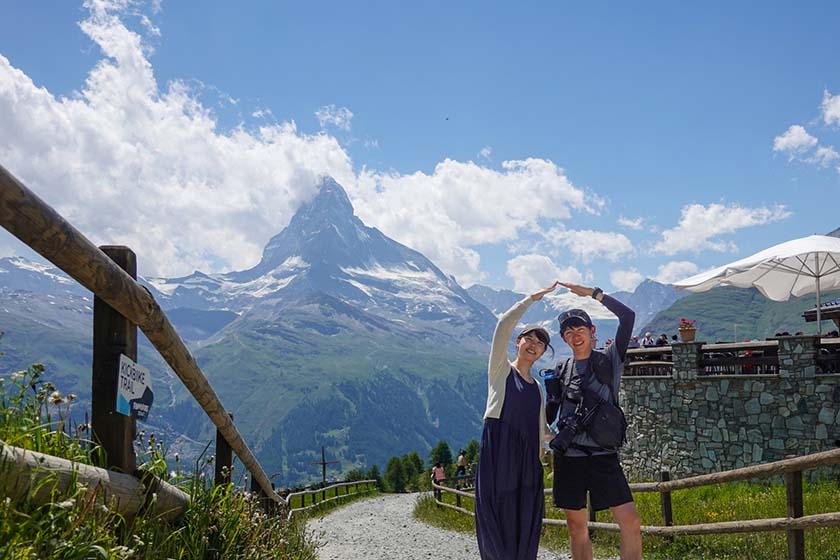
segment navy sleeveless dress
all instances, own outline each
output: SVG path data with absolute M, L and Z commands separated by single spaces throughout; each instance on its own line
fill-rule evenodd
M 544 512 L 543 471 L 539 458 L 539 420 L 541 393 L 536 383 L 526 383 L 512 366 L 506 381 L 505 397 L 500 419 L 488 418 L 484 423 L 476 481 L 475 515 L 479 550 L 482 560 L 534 560 L 537 555 Z

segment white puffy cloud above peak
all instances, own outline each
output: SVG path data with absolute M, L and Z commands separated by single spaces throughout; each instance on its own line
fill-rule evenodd
M 573 185 L 561 168 L 548 160 L 532 159 L 503 162 L 501 170 L 485 167 L 472 162 L 461 162 L 448 159 L 436 165 L 431 175 L 421 172 L 406 175 L 363 171 L 349 191 L 359 217 L 368 224 L 376 226 L 387 235 L 425 254 L 443 269 L 457 277 L 459 281 L 467 285 L 480 280 L 478 255 L 472 247 L 485 244 L 515 242 L 521 233 L 535 230 L 541 219 L 569 219 L 573 211 L 594 212 L 600 203 L 590 199 L 584 190 Z
M 212 112 L 204 107 L 184 82 L 176 81 L 161 89 L 157 83 L 141 36 L 125 26 L 118 11 L 131 3 L 88 2 L 90 14 L 79 26 L 105 55 L 90 72 L 80 92 L 70 98 L 53 96 L 0 54 L 0 161 L 96 243 L 121 243 L 135 248 L 142 274 L 179 275 L 198 269 L 211 271 L 252 266 L 259 258 L 264 242 L 285 225 L 300 202 L 312 195 L 319 176 L 329 174 L 345 180 L 353 177 L 349 158 L 333 137 L 300 134 L 293 123 L 266 126 L 252 132 L 240 128 L 229 132 L 220 131 Z
M 628 269 L 618 269 L 610 272 L 610 283 L 617 289 L 623 291 L 633 291 L 644 279 L 644 275 L 635 268 Z
M 734 242 L 721 239 L 720 236 L 732 233 L 742 228 L 766 224 L 787 218 L 792 214 L 783 205 L 750 208 L 734 204 L 713 203 L 707 206 L 700 204 L 690 204 L 682 208 L 680 221 L 676 227 L 664 230 L 661 235 L 661 239 L 654 244 L 652 252 L 671 256 L 679 252 L 708 250 L 723 251 L 735 251 L 737 247 Z
M 700 268 L 694 263 L 689 261 L 672 261 L 667 263 L 660 265 L 654 280 L 664 284 L 671 284 L 679 280 L 685 279 L 698 273 Z

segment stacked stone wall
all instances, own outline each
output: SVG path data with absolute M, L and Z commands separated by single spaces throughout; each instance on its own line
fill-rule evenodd
M 703 375 L 700 363 L 701 343 L 678 344 L 673 346 L 673 372 L 671 377 L 625 377 L 622 382 L 622 405 L 628 418 L 628 441 L 622 452 L 622 462 L 634 480 L 655 480 L 663 469 L 677 477 L 722 471 L 830 449 L 840 445 L 840 374 L 817 374 L 815 357 L 818 351 L 816 337 L 785 337 L 779 339 L 779 371 L 772 375 Z

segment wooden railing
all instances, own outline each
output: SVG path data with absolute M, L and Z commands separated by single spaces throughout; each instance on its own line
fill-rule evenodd
M 111 331 L 121 331 L 130 340 L 124 344 L 131 346 L 131 329 L 134 329 L 134 346 L 136 354 L 136 327 L 140 328 L 197 401 L 216 427 L 220 435 L 252 475 L 252 489 L 260 491 L 264 500 L 285 508 L 286 504 L 274 491 L 271 482 L 188 349 L 152 295 L 126 271 L 4 168 L 0 165 L 0 225 L 77 281 L 125 319 L 129 325 L 111 326 Z M 101 440 L 108 454 L 109 467 L 115 466 L 123 470 L 127 476 L 133 475 L 133 420 L 116 414 L 104 415 L 97 409 L 95 394 L 92 408 L 94 435 Z M 17 476 L 5 476 L 7 484 L 18 484 L 26 476 L 33 454 L 4 446 L 2 456 L 15 461 Z M 158 486 L 169 487 L 164 481 L 139 480 L 148 495 Z M 55 457 L 46 460 L 55 466 L 55 470 L 62 471 L 70 468 Z M 186 496 L 172 491 L 181 511 L 187 506 Z M 109 405 L 113 408 L 115 394 L 111 396 Z M 102 428 L 96 433 L 97 421 Z M 107 430 L 108 423 L 117 427 Z M 81 466 L 72 466 L 77 473 Z M 105 482 L 111 475 L 101 477 Z M 133 252 L 128 260 L 133 260 Z
M 804 560 L 804 529 L 840 527 L 840 511 L 803 516 L 803 505 L 802 472 L 816 468 L 840 464 L 840 448 L 780 461 L 681 479 L 631 484 L 632 492 L 659 492 L 663 525 L 642 526 L 641 533 L 666 537 L 682 535 L 701 535 L 750 532 L 787 531 L 788 547 L 788 558 L 792 560 Z M 764 479 L 779 475 L 784 475 L 787 498 L 787 517 L 687 525 L 673 525 L 671 492 L 686 489 L 751 479 Z M 436 494 L 435 500 L 438 505 L 474 516 L 474 512 L 460 506 L 460 497 L 476 498 L 473 493 L 432 483 Z M 618 524 L 589 521 L 589 528 L 616 532 L 620 530 Z M 436 492 L 452 493 L 457 497 L 459 503 L 455 505 L 445 503 Z M 566 521 L 562 519 L 543 518 L 543 525 L 566 526 Z M 545 494 L 550 495 L 552 490 L 546 489 Z
M 626 356 L 624 368 L 624 375 L 631 377 L 640 376 L 653 376 L 662 377 L 671 376 L 672 372 L 672 350 L 670 345 L 654 347 L 638 348 L 628 349 Z
M 283 498 L 288 508 L 288 512 L 287 516 L 290 520 L 293 514 L 309 510 L 348 496 L 372 491 L 376 486 L 376 480 L 362 480 L 339 483 L 315 489 L 311 489 L 290 493 Z M 291 508 L 293 497 L 301 497 L 301 507 L 297 508 Z M 311 501 L 310 505 L 306 506 L 307 496 L 311 496 Z M 327 494 L 331 491 L 335 494 L 331 497 L 327 497 Z M 341 488 L 345 489 L 344 495 L 339 492 Z M 359 485 L 363 485 L 362 492 L 359 491 Z M 350 493 L 350 487 L 353 487 L 354 492 Z M 318 500 L 318 494 L 322 496 Z
M 702 346 L 702 354 L 701 365 L 704 375 L 738 375 L 743 374 L 770 375 L 778 373 L 778 343 L 775 339 L 767 341 L 755 341 L 736 343 L 728 343 L 706 344 Z
M 819 345 L 817 359 L 817 367 L 819 372 L 824 374 L 835 373 L 840 374 L 840 338 L 821 338 Z
M 765 340 L 733 343 L 715 343 L 703 344 L 700 348 L 700 358 L 698 375 L 776 375 L 779 371 L 778 340 Z M 629 377 L 647 376 L 666 377 L 673 375 L 673 347 L 669 346 L 628 349 L 623 374 Z M 840 338 L 821 338 L 818 342 L 817 353 L 815 357 L 818 373 L 840 373 Z

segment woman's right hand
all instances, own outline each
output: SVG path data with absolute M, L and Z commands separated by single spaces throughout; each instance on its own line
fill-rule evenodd
M 543 296 L 554 291 L 560 283 L 559 281 L 556 281 L 550 286 L 542 289 L 530 295 L 533 301 L 538 301 L 543 298 Z

